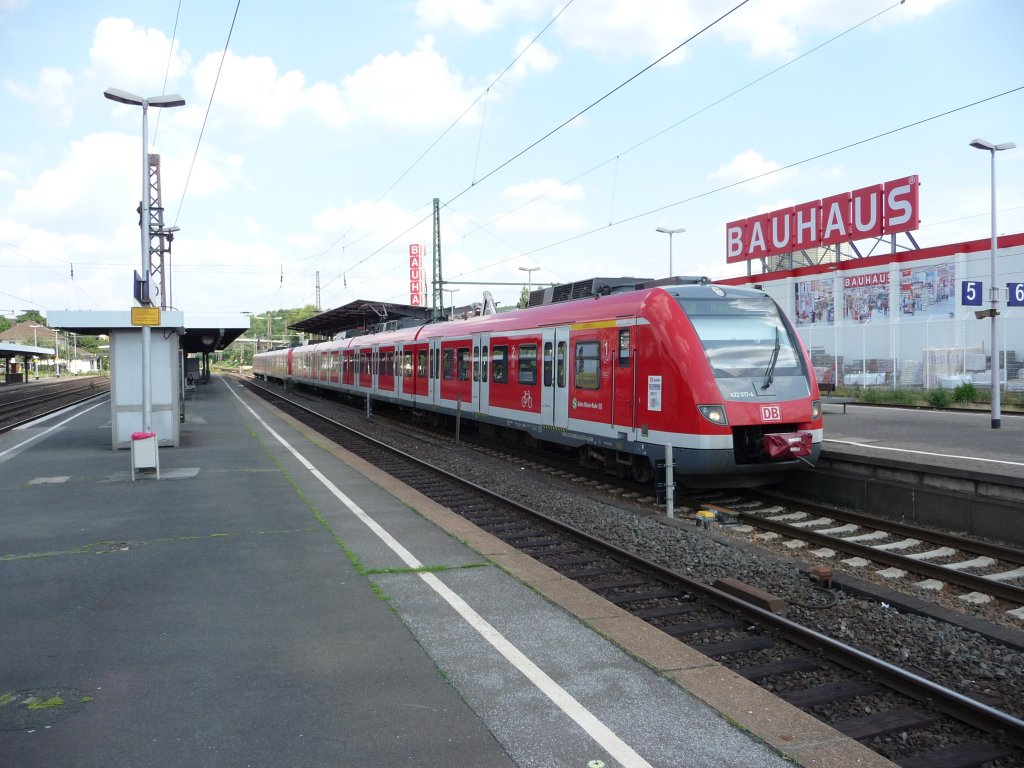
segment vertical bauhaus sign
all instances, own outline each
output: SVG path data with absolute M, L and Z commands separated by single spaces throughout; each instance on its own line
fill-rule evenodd
M 409 245 L 409 264 L 410 304 L 413 306 L 423 306 L 425 298 L 425 278 L 423 270 L 422 259 L 423 258 L 421 245 L 415 243 Z
M 919 180 L 917 176 L 909 176 L 740 220 L 727 223 L 727 263 L 738 262 L 806 249 L 915 230 L 919 225 L 918 203 Z

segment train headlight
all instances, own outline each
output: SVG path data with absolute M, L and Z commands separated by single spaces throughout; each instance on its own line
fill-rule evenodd
M 698 408 L 703 417 L 713 424 L 724 426 L 728 424 L 725 410 L 722 405 L 698 405 Z
M 820 400 L 815 400 L 811 402 L 812 408 L 812 422 L 820 418 L 822 413 Z

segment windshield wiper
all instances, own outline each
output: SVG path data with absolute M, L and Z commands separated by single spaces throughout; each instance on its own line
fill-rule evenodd
M 765 373 L 762 389 L 766 390 L 770 387 L 774 379 L 774 373 L 780 353 L 781 345 L 780 333 L 777 325 L 775 329 L 776 332 L 775 345 L 771 355 L 769 363 Z

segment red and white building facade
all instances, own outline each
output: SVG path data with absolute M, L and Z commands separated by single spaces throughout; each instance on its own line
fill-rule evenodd
M 727 224 L 726 261 L 757 263 L 774 270 L 718 282 L 737 285 L 761 285 L 792 319 L 810 353 L 820 381 L 844 385 L 952 388 L 968 380 L 980 389 L 990 387 L 991 320 L 975 318 L 975 311 L 990 308 L 991 266 L 991 237 L 934 247 L 896 251 L 896 233 L 908 233 L 918 226 L 918 178 L 911 176 Z M 1000 365 L 1007 391 L 1024 391 L 1024 232 L 998 237 L 995 282 L 1000 291 L 998 327 Z M 858 240 L 890 251 L 882 255 L 859 255 Z M 807 251 L 808 259 L 789 256 Z

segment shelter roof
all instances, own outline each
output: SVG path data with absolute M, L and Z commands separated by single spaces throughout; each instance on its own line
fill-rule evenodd
M 329 337 L 341 332 L 355 329 L 366 330 L 377 328 L 389 322 L 395 322 L 401 325 L 404 321 L 425 322 L 433 316 L 431 308 L 359 299 L 336 308 L 325 311 L 315 316 L 290 325 L 288 329 Z

